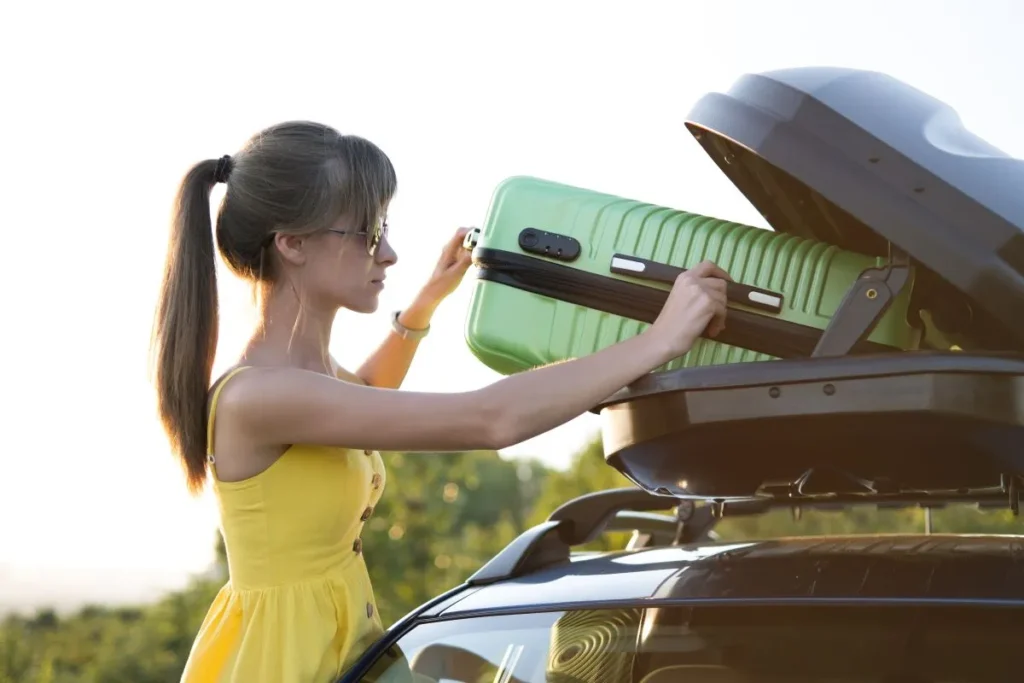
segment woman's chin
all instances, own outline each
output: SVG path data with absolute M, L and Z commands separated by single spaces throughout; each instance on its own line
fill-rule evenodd
M 351 301 L 346 304 L 345 308 L 357 313 L 369 314 L 377 311 L 380 305 L 378 294 L 375 292 L 370 295 L 361 297 L 356 301 Z

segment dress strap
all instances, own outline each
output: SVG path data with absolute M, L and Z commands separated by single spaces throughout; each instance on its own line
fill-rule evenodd
M 207 460 L 212 463 L 214 455 L 213 442 L 215 418 L 218 398 L 223 387 L 234 375 L 251 366 L 239 366 L 232 370 L 223 377 L 214 389 L 211 397 L 208 417 L 207 436 Z

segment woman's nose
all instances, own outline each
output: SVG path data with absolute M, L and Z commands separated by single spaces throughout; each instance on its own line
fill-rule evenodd
M 396 252 L 391 245 L 386 236 L 380 243 L 376 255 L 376 260 L 378 264 L 394 265 L 397 261 L 398 257 Z

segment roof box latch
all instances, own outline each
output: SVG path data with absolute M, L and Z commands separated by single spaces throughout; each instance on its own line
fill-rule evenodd
M 878 321 L 907 284 L 911 274 L 910 255 L 890 244 L 889 264 L 883 267 L 866 269 L 850 287 L 812 353 L 812 357 L 833 357 L 847 355 L 853 348 L 870 335 Z

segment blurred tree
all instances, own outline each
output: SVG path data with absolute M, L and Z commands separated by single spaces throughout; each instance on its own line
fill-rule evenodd
M 228 564 L 226 547 L 224 539 L 219 530 L 216 532 L 215 549 L 214 573 L 221 581 L 226 581 L 228 577 Z
M 566 472 L 550 471 L 537 461 L 504 459 L 494 452 L 385 454 L 389 473 L 389 487 L 363 534 L 367 560 L 384 621 L 388 624 L 424 601 L 462 581 L 528 525 L 542 520 L 562 503 L 583 493 L 632 485 L 605 463 L 599 440 L 578 451 Z M 178 680 L 191 644 L 212 600 L 226 579 L 227 563 L 223 540 L 218 533 L 215 539 L 215 560 L 211 571 L 151 605 L 120 607 L 88 606 L 67 617 L 45 608 L 30 616 L 10 616 L 0 623 L 0 683 L 161 683 Z M 797 521 L 786 510 L 748 518 L 726 518 L 716 529 L 727 540 L 795 535 L 918 532 L 924 529 L 924 513 L 919 510 L 883 511 L 859 508 L 836 512 L 809 512 Z M 1023 533 L 1024 523 L 1006 511 L 981 512 L 966 505 L 934 512 L 931 525 L 934 533 Z M 629 534 L 615 534 L 599 539 L 591 548 L 615 548 L 623 546 Z
M 365 552 L 381 614 L 386 623 L 392 622 L 431 597 L 459 583 L 519 533 L 535 497 L 536 479 L 543 479 L 543 467 L 529 462 L 525 471 L 518 463 L 501 458 L 495 451 L 450 453 L 383 454 L 388 467 L 388 486 L 363 535 Z
M 606 463 L 602 444 L 599 439 L 589 443 L 572 457 L 568 470 L 561 472 L 556 471 L 548 473 L 529 520 L 530 525 L 536 524 L 546 519 L 548 515 L 565 502 L 577 496 L 596 491 L 633 486 L 631 482 Z M 631 534 L 627 533 L 607 534 L 580 549 L 582 550 L 607 550 L 623 547 Z
M 33 679 L 31 673 L 35 658 L 33 643 L 27 636 L 29 632 L 25 620 L 19 616 L 11 615 L 6 618 L 0 627 L 0 683 L 19 683 Z

